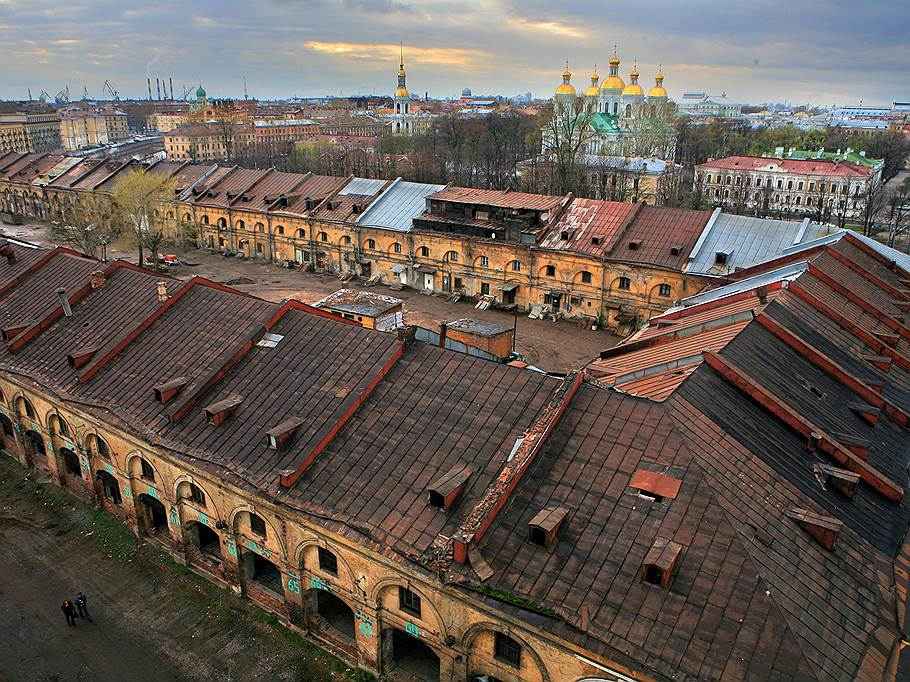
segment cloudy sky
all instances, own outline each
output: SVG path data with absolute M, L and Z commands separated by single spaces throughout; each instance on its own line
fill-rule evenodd
M 569 60 L 575 86 L 585 86 L 595 62 L 603 73 L 615 42 L 618 46 L 624 80 L 636 58 L 646 89 L 661 62 L 671 98 L 687 90 L 726 91 L 730 97 L 743 102 L 783 101 L 822 104 L 888 104 L 894 99 L 910 99 L 910 39 L 910 3 L 905 0 L 759 0 L 664 0 L 635 2 L 590 0 L 191 0 L 0 0 L 0 98 L 23 98 L 44 90 L 53 94 L 67 86 L 80 97 L 84 83 L 94 97 L 108 78 L 124 96 L 145 96 L 147 76 L 173 77 L 176 89 L 202 81 L 212 97 L 240 97 L 246 75 L 250 96 L 265 98 L 327 94 L 390 93 L 395 87 L 399 41 L 403 41 L 410 91 L 444 98 L 471 86 L 475 94 L 533 92 L 535 96 L 548 96 L 559 82 L 565 60 Z

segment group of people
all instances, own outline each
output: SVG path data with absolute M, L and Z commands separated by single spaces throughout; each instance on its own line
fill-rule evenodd
M 69 626 L 76 626 L 76 620 L 77 616 L 82 619 L 92 622 L 91 616 L 87 608 L 87 602 L 86 597 L 81 591 L 71 600 L 67 599 L 62 603 L 61 608 L 65 616 Z

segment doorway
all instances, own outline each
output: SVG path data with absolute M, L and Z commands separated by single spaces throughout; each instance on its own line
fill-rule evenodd
M 161 501 L 144 492 L 137 497 L 139 504 L 141 529 L 147 534 L 152 535 L 156 535 L 167 531 L 167 516 L 165 508 Z
M 265 589 L 277 595 L 283 595 L 283 583 L 280 570 L 271 562 L 258 554 L 252 553 L 245 553 L 243 557 L 243 569 L 246 577 L 253 582 L 255 582 L 257 587 Z
M 310 590 L 313 612 L 328 624 L 334 632 L 350 640 L 355 639 L 355 618 L 353 610 L 341 599 L 329 592 L 319 589 Z
M 433 290 L 434 286 L 434 275 L 431 273 L 425 273 L 423 276 L 423 288 L 426 290 Z
M 402 673 L 422 682 L 438 682 L 440 678 L 440 661 L 438 656 L 429 646 L 419 639 L 396 628 L 390 628 L 383 631 L 383 639 L 382 646 L 384 659 L 394 671 Z

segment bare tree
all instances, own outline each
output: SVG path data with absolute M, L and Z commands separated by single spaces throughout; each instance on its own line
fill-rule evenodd
M 144 266 L 144 251 L 147 247 L 151 251 L 152 261 L 157 268 L 158 249 L 165 239 L 163 223 L 157 216 L 158 209 L 174 196 L 174 180 L 168 176 L 150 173 L 141 168 L 130 171 L 113 190 L 113 199 L 116 215 L 128 225 L 131 240 L 137 249 L 139 266 Z
M 92 257 L 96 257 L 99 249 L 104 249 L 118 234 L 116 223 L 112 218 L 113 210 L 109 197 L 99 194 L 84 197 L 69 209 L 62 219 L 52 221 L 51 230 L 55 241 L 70 245 L 80 252 Z M 101 254 L 106 258 L 106 253 Z
M 555 165 L 556 177 L 555 192 L 560 194 L 579 189 L 582 182 L 579 176 L 579 158 L 587 149 L 590 143 L 597 135 L 592 123 L 594 113 L 594 105 L 589 98 L 573 98 L 573 101 L 558 101 L 554 104 L 552 114 L 542 130 L 542 151 L 544 156 L 552 160 Z

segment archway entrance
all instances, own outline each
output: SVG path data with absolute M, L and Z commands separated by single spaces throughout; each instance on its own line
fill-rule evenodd
M 122 499 L 119 484 L 116 478 L 106 471 L 98 471 L 97 478 L 101 483 L 104 496 L 109 502 L 118 505 L 122 504 Z
M 146 533 L 150 535 L 156 535 L 167 531 L 167 514 L 164 506 L 161 501 L 147 494 L 140 494 L 137 498 L 141 529 Z
M 256 583 L 257 587 L 266 589 L 277 595 L 283 595 L 283 589 L 281 572 L 273 563 L 257 554 L 253 553 L 246 553 L 243 558 L 243 567 L 246 577 L 250 580 Z
M 329 634 L 339 634 L 352 641 L 355 637 L 355 618 L 353 610 L 342 600 L 333 594 L 322 589 L 311 589 L 310 594 L 313 611 L 319 619 L 324 621 L 334 632 Z
M 15 449 L 15 432 L 13 423 L 9 417 L 4 414 L 0 414 L 0 436 L 2 436 L 2 440 L 0 440 L 0 447 L 7 452 L 12 453 Z
M 77 455 L 71 450 L 67 448 L 60 448 L 59 453 L 60 459 L 63 464 L 63 474 L 65 478 L 80 479 L 82 477 L 80 464 Z
M 27 456 L 30 462 L 35 463 L 37 455 L 46 460 L 46 450 L 43 438 L 37 431 L 30 430 L 25 432 L 25 443 Z
M 438 655 L 426 644 L 417 638 L 406 633 L 396 628 L 389 628 L 383 631 L 383 639 L 382 644 L 384 661 L 388 664 L 391 672 L 425 682 L 438 682 L 440 678 L 440 661 Z
M 222 557 L 220 543 L 220 539 L 217 533 L 206 525 L 197 521 L 191 521 L 186 524 L 188 538 L 191 545 L 198 551 L 208 558 L 220 561 Z

